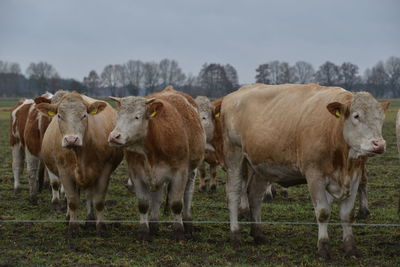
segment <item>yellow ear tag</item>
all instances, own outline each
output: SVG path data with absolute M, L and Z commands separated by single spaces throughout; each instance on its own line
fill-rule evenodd
M 55 116 L 56 113 L 53 111 L 48 111 L 48 115 L 51 117 Z
M 97 114 L 98 110 L 96 107 L 95 110 L 94 108 L 91 112 L 90 110 L 90 114 L 95 115 L 93 114 Z
M 341 115 L 339 110 L 336 110 L 335 116 L 337 120 L 338 119 L 339 120 L 340 119 L 340 115 Z
M 156 116 L 157 112 L 155 110 L 150 116 L 150 118 L 152 118 Z
M 216 118 L 220 117 L 220 113 L 218 113 L 216 114 L 215 115 Z

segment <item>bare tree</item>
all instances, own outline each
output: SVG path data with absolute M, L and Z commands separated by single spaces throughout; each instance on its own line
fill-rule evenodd
M 400 58 L 391 56 L 393 57 L 388 58 L 384 65 L 385 71 L 387 75 L 387 81 L 389 89 L 392 91 L 395 97 L 399 97 L 400 95 Z
M 366 79 L 366 83 L 368 90 L 372 92 L 375 96 L 381 96 L 385 95 L 388 81 L 388 76 L 385 70 L 384 65 L 382 61 L 379 61 L 371 70 L 367 69 L 365 73 Z
M 101 74 L 101 78 L 102 86 L 109 88 L 112 96 L 116 96 L 117 82 L 117 76 L 116 65 L 108 64 L 110 65 L 105 66 Z
M 182 70 L 179 66 L 177 61 L 174 60 L 164 59 L 160 61 L 159 66 L 159 70 L 160 86 L 163 88 L 169 85 L 176 87 L 182 86 L 184 82 L 186 77 Z
M 292 80 L 290 67 L 288 63 L 286 62 L 280 62 L 279 65 L 277 79 L 277 84 L 279 84 L 290 83 Z
M 344 62 L 340 67 L 339 72 L 340 70 L 340 76 L 342 80 L 342 83 L 345 88 L 345 89 L 352 90 L 354 86 L 357 82 L 360 82 L 360 78 L 358 75 L 358 66 L 349 62 Z
M 226 74 L 228 79 L 231 83 L 233 87 L 233 89 L 235 89 L 239 88 L 239 82 L 238 75 L 236 70 L 232 65 L 228 64 L 227 63 L 224 67 L 225 71 Z
M 83 78 L 83 83 L 88 89 L 90 95 L 94 95 L 95 94 L 95 90 L 99 88 L 101 85 L 101 80 L 99 76 L 95 70 L 91 70 L 93 71 L 90 71 L 88 76 Z
M 158 88 L 159 84 L 159 76 L 160 78 L 159 68 L 158 64 L 154 62 L 148 62 L 143 65 L 144 74 L 144 87 L 146 90 L 146 94 L 152 93 Z
M 278 78 L 280 70 L 280 62 L 277 60 L 276 60 L 269 63 L 270 69 L 270 84 L 278 84 Z
M 40 62 L 38 63 L 31 63 L 28 67 L 26 71 L 27 76 L 28 75 L 29 79 L 36 83 L 38 88 L 39 88 L 39 91 L 47 91 L 54 92 L 58 89 L 51 87 L 51 79 L 57 79 L 59 76 L 55 68 L 50 64 L 46 62 Z
M 233 87 L 226 74 L 225 70 L 223 66 L 219 64 L 211 63 L 213 64 L 203 64 L 203 68 L 200 72 L 199 77 L 199 81 L 201 85 L 205 90 L 205 94 L 210 97 L 220 97 L 232 91 Z
M 257 69 L 256 68 L 256 73 L 255 80 L 256 78 L 256 83 L 270 84 L 270 67 L 268 63 L 263 64 L 259 65 Z
M 336 85 L 340 83 L 340 74 L 339 67 L 333 63 L 329 61 L 328 61 L 321 65 L 315 75 L 315 79 L 319 84 L 329 86 Z
M 137 91 L 141 87 L 143 83 L 144 69 L 144 63 L 139 60 L 130 60 L 125 64 L 126 68 L 127 76 L 129 83 L 131 87 L 136 89 Z
M 311 64 L 304 61 L 299 61 L 294 64 L 293 69 L 293 82 L 294 82 L 302 84 L 306 84 L 312 82 L 315 72 L 313 67 Z

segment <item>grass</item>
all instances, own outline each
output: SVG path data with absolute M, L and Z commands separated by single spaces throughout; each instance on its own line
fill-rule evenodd
M 169 224 L 161 225 L 160 234 L 149 243 L 137 242 L 138 225 L 133 223 L 109 223 L 108 228 L 110 236 L 106 238 L 97 237 L 95 231 L 81 229 L 81 235 L 74 239 L 67 238 L 65 223 L 20 223 L 0 222 L 0 265 L 64 265 L 68 266 L 87 265 L 155 265 L 172 266 L 217 265 L 224 266 L 229 265 L 308 266 L 400 266 L 400 227 L 374 227 L 358 226 L 353 228 L 358 247 L 364 256 L 360 258 L 344 258 L 341 249 L 341 226 L 329 225 L 329 231 L 334 259 L 328 262 L 316 258 L 317 225 L 263 225 L 268 241 L 263 245 L 255 245 L 249 235 L 249 226 L 245 225 L 241 227 L 244 239 L 243 245 L 235 250 L 229 245 L 229 224 L 195 224 L 195 240 L 177 243 L 173 240 L 172 231 Z M 399 196 L 399 163 L 395 140 L 394 121 L 400 101 L 393 100 L 392 106 L 387 115 L 383 132 L 388 144 L 386 155 L 372 158 L 368 161 L 369 182 L 369 195 L 371 218 L 360 222 L 369 223 L 400 223 L 397 208 Z M 10 152 L 8 146 L 8 130 L 9 126 L 7 110 L 0 110 L 0 215 L 2 219 L 15 220 L 64 220 L 64 212 L 56 212 L 51 209 L 51 193 L 47 189 L 39 194 L 39 206 L 33 206 L 28 203 L 28 187 L 26 173 L 22 179 L 23 189 L 20 195 L 14 195 Z M 286 199 L 279 196 L 271 203 L 263 204 L 263 221 L 315 222 L 314 214 L 306 186 L 289 188 L 289 197 Z M 139 220 L 135 196 L 124 187 L 127 177 L 126 164 L 122 164 L 113 174 L 107 196 L 106 207 L 106 218 L 112 220 Z M 224 191 L 225 177 L 223 171 L 218 171 L 219 186 L 216 193 L 201 193 L 195 192 L 193 206 L 194 220 L 229 221 L 226 197 Z M 0 99 L 0 107 L 9 107 L 15 103 L 16 99 Z M 85 219 L 84 197 L 82 193 L 79 219 Z M 339 222 L 338 207 L 335 203 L 331 222 Z M 171 217 L 162 216 L 161 220 L 171 220 Z

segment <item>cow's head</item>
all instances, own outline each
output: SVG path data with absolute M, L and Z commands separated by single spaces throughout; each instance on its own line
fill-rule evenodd
M 149 98 L 131 96 L 122 98 L 111 97 L 117 104 L 116 126 L 110 134 L 108 139 L 109 145 L 114 146 L 127 147 L 127 149 L 134 150 L 138 147 L 142 147 L 143 143 L 148 131 L 149 121 L 159 116 L 163 109 L 163 104 L 161 101 L 154 98 Z
M 208 143 L 213 139 L 214 131 L 214 124 L 212 116 L 212 106 L 210 101 L 207 97 L 203 96 L 197 96 L 195 100 L 196 104 L 198 105 L 201 122 L 205 131 L 207 143 Z
M 67 148 L 77 148 L 83 146 L 83 141 L 88 125 L 88 116 L 94 116 L 104 110 L 107 105 L 104 101 L 98 101 L 88 104 L 82 97 L 82 96 L 76 93 L 69 93 L 64 96 L 58 104 L 41 103 L 37 105 L 37 109 L 48 116 L 57 119 L 62 139 L 61 146 Z
M 384 113 L 389 106 L 389 102 L 384 102 L 380 103 L 370 94 L 366 92 L 359 92 L 354 94 L 353 98 L 350 104 L 346 104 L 335 102 L 328 104 L 327 108 L 329 112 L 339 120 L 344 120 L 343 125 L 343 136 L 350 149 L 350 153 L 351 157 L 366 156 L 372 156 L 384 153 L 386 147 L 386 143 L 382 136 L 382 128 L 385 116 Z

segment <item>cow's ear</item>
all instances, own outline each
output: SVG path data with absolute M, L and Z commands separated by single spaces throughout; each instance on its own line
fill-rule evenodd
M 37 105 L 36 108 L 38 110 L 45 115 L 49 117 L 52 117 L 56 115 L 57 113 L 58 106 L 54 104 L 45 103 L 41 103 Z
M 109 96 L 109 98 L 115 102 L 118 108 L 122 107 L 121 106 L 121 98 L 117 97 L 115 97 Z
M 34 98 L 34 100 L 35 104 L 46 103 L 51 103 L 51 100 L 41 96 Z
M 386 112 L 390 105 L 390 102 L 386 101 L 384 102 L 382 102 L 380 103 L 384 111 L 385 112 Z
M 215 118 L 219 118 L 221 114 L 221 107 L 222 101 L 220 102 L 212 108 L 212 113 Z
M 155 99 L 148 99 L 152 101 L 146 101 L 147 108 L 146 115 L 148 116 L 146 117 L 151 119 L 155 117 L 162 111 L 163 107 L 163 103 Z
M 343 116 L 345 116 L 345 106 L 342 104 L 338 102 L 332 102 L 327 105 L 327 108 L 330 113 L 336 117 L 336 119 L 340 119 Z
M 95 102 L 90 104 L 87 109 L 88 114 L 90 114 L 95 115 L 99 113 L 105 109 L 107 105 L 105 102 L 101 101 L 97 101 Z

